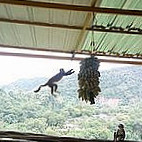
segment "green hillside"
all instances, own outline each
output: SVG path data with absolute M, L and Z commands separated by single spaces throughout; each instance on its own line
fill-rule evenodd
M 50 88 L 48 87 L 43 88 L 39 93 L 34 93 L 33 90 L 37 88 L 40 84 L 44 83 L 49 79 L 41 77 L 30 79 L 21 79 L 5 86 L 2 86 L 0 92 L 0 130 L 12 130 L 24 132 L 29 132 L 42 133 L 51 135 L 66 136 L 80 137 L 84 138 L 107 139 L 113 139 L 113 133 L 116 129 L 119 123 L 123 123 L 125 126 L 127 139 L 138 140 L 142 140 L 142 82 L 142 67 L 138 66 L 132 67 L 128 67 L 117 69 L 103 71 L 101 72 L 100 85 L 102 91 L 98 97 L 95 105 L 91 105 L 82 101 L 78 99 L 77 91 L 78 87 L 77 74 L 68 77 L 64 77 L 62 81 L 59 82 L 59 87 L 58 91 L 61 93 L 56 93 L 57 97 L 53 97 L 50 93 Z

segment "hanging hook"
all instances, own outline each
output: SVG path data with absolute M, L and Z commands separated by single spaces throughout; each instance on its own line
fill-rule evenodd
M 75 51 L 70 52 L 72 53 L 71 61 L 72 60 L 75 58 Z

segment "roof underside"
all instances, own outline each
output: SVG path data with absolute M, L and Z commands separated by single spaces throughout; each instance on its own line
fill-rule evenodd
M 49 8 L 38 7 L 32 6 L 12 4 L 12 2 L 17 0 L 12 0 L 6 4 L 3 0 L 0 0 L 0 45 L 5 46 L 21 48 L 27 48 L 40 50 L 50 50 L 65 51 L 70 52 L 75 51 L 79 52 L 83 50 L 97 54 L 123 56 L 131 57 L 134 56 L 137 58 L 142 58 L 142 16 L 123 15 L 109 14 L 94 13 L 95 18 L 94 19 L 93 29 L 92 30 L 93 13 L 89 12 L 85 12 L 73 10 L 68 9 L 68 10 Z M 142 10 L 142 0 L 78 0 L 30 0 L 33 2 L 45 2 L 61 4 L 85 6 L 94 7 L 100 7 L 121 9 L 132 10 Z M 90 46 L 92 39 L 95 43 L 95 46 Z M 97 26 L 103 26 L 98 28 Z M 111 29 L 112 26 L 115 29 Z M 7 1 L 11 0 L 4 0 Z M 90 31 L 93 30 L 94 32 Z M 21 2 L 24 3 L 24 1 Z
M 96 50 L 99 52 L 101 52 L 113 54 L 131 54 L 135 55 L 138 54 L 142 54 L 142 35 L 130 34 L 118 33 L 98 32 L 94 32 L 94 41 L 96 45 L 95 44 L 94 50 Z M 120 27 L 124 29 L 125 30 L 127 30 L 127 26 L 132 24 L 131 28 L 132 27 L 142 29 L 142 17 L 132 16 L 123 15 L 97 14 L 95 18 L 94 23 L 97 23 L 97 25 L 101 25 L 105 27 L 107 27 L 109 23 L 113 27 Z M 125 9 L 138 10 L 142 10 L 142 1 L 140 0 L 103 0 L 100 6 L 103 7 L 107 7 Z M 90 33 L 86 41 L 86 44 L 84 44 L 84 49 L 88 50 L 89 44 L 91 42 L 88 42 L 90 38 L 91 36 L 92 38 L 92 34 Z

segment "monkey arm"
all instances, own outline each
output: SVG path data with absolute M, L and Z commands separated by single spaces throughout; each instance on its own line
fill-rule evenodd
M 71 70 L 70 70 L 63 75 L 65 76 L 70 75 L 74 73 L 75 71 L 74 72 L 72 68 Z
M 123 128 L 123 134 L 122 138 L 124 141 L 125 137 L 125 130 Z

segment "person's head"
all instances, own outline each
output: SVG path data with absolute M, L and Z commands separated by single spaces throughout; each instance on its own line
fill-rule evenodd
M 124 127 L 124 125 L 123 124 L 119 124 L 118 127 L 118 128 L 123 129 Z

